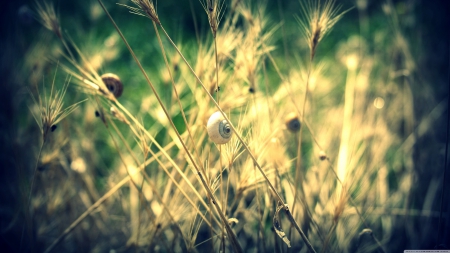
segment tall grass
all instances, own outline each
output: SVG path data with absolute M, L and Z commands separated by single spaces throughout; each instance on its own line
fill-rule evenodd
M 190 0 L 175 4 L 168 1 L 137 0 L 114 2 L 99 0 L 95 2 L 73 4 L 77 12 L 69 12 L 62 3 L 39 2 L 35 4 L 36 18 L 44 27 L 34 38 L 23 60 L 23 81 L 32 95 L 20 95 L 29 108 L 19 131 L 37 133 L 17 138 L 29 146 L 28 162 L 17 163 L 20 193 L 16 205 L 17 212 L 2 229 L 4 233 L 21 234 L 21 240 L 11 240 L 9 247 L 12 251 L 53 252 L 142 252 L 396 252 L 406 249 L 423 249 L 449 242 L 444 239 L 437 241 L 430 234 L 441 214 L 438 207 L 447 203 L 439 194 L 445 183 L 440 176 L 443 168 L 437 166 L 422 180 L 417 176 L 425 174 L 416 156 L 418 141 L 429 132 L 446 110 L 446 101 L 433 100 L 425 113 L 417 114 L 414 87 L 425 78 L 419 59 L 412 53 L 422 45 L 408 41 L 407 24 L 398 17 L 415 19 L 415 12 L 407 12 L 390 1 L 379 5 L 380 14 L 367 13 L 377 8 L 361 1 L 353 3 L 330 0 L 290 2 Z M 208 119 L 217 111 L 233 134 L 227 144 L 216 144 L 208 135 Z M 108 82 L 116 78 L 114 85 L 124 85 L 121 96 L 114 93 Z M 49 73 L 54 73 L 50 91 L 44 91 L 50 82 Z M 445 238 L 445 223 L 439 236 Z M 384 27 L 368 29 L 381 23 Z

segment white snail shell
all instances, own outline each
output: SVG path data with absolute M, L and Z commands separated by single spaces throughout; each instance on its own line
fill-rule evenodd
M 101 76 L 101 78 L 104 83 L 110 92 L 113 93 L 116 98 L 119 98 L 121 95 L 123 91 L 123 85 L 119 77 L 116 75 L 112 73 L 106 73 Z
M 207 128 L 208 134 L 210 138 L 214 143 L 219 144 L 223 144 L 227 143 L 231 139 L 233 132 L 233 131 L 229 123 L 225 120 L 220 111 L 217 111 L 211 115 L 207 123 Z

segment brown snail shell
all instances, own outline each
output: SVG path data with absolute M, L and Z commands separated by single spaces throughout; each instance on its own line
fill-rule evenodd
M 110 73 L 106 73 L 101 76 L 101 78 L 104 83 L 110 92 L 117 98 L 119 98 L 121 95 L 123 91 L 123 85 L 120 79 L 117 75 Z
M 298 113 L 292 112 L 286 116 L 285 123 L 287 128 L 290 132 L 294 132 L 294 133 L 299 131 L 301 127 L 301 123 L 297 114 Z

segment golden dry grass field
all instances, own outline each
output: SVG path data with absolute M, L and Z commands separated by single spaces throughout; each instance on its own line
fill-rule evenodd
M 2 2 L 0 48 L 1 90 L 0 141 L 0 252 L 402 252 L 406 250 L 450 249 L 450 172 L 448 168 L 448 122 L 450 9 L 447 1 L 403 0 L 303 0 L 297 1 L 275 0 L 93 0 L 71 1 L 46 0 Z

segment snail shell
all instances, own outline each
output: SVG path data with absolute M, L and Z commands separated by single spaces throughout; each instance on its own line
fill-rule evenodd
M 297 132 L 299 131 L 301 127 L 301 123 L 299 119 L 297 114 L 294 112 L 292 112 L 287 115 L 285 122 L 287 129 L 291 132 Z
M 123 91 L 123 85 L 120 79 L 117 75 L 110 73 L 106 73 L 101 76 L 101 78 L 104 83 L 110 92 L 113 93 L 116 98 L 119 98 L 121 95 Z
M 233 133 L 233 131 L 229 123 L 225 120 L 220 111 L 217 111 L 211 115 L 207 123 L 207 128 L 208 134 L 210 138 L 214 143 L 219 144 L 224 144 L 228 142 L 231 138 Z

